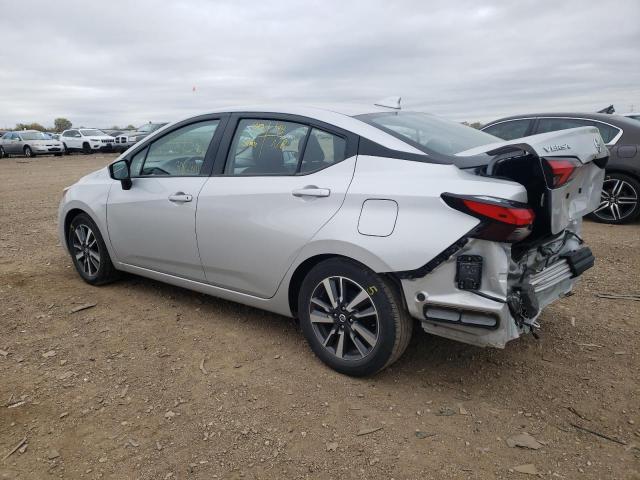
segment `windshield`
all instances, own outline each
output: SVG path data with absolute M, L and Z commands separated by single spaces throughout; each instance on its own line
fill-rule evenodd
M 21 131 L 20 136 L 23 140 L 47 140 L 50 138 L 39 132 L 22 132 Z
M 404 112 L 396 111 L 367 114 L 355 116 L 359 119 L 399 138 L 409 144 L 427 153 L 436 153 L 446 155 L 452 155 L 479 146 L 501 141 L 500 139 L 489 134 L 461 124 L 445 120 L 425 113 L 415 112 Z
M 106 135 L 105 133 L 99 130 L 95 129 L 84 129 L 79 131 L 84 135 L 82 136 L 101 136 Z
M 164 125 L 162 124 L 153 124 L 149 123 L 142 126 L 138 129 L 139 132 L 148 133 L 152 132 Z

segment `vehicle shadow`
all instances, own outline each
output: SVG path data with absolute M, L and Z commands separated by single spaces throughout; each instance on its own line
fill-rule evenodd
M 214 335 L 217 329 L 231 330 L 248 328 L 253 338 L 267 338 L 278 347 L 279 353 L 285 345 L 291 355 L 304 359 L 310 369 L 319 374 L 339 375 L 320 362 L 308 347 L 296 320 L 244 305 L 145 278 L 127 274 L 114 288 L 136 291 L 140 295 L 150 298 L 159 296 L 170 299 L 182 314 L 182 323 L 197 324 L 199 329 L 210 330 Z M 530 360 L 532 353 L 539 357 L 543 354 L 531 352 L 540 348 L 536 340 L 527 336 L 509 343 L 506 349 L 481 348 L 424 333 L 416 320 L 412 339 L 405 353 L 393 366 L 375 376 L 353 381 L 374 382 L 381 384 L 395 384 L 400 379 L 408 383 L 415 381 L 470 386 L 479 383 L 478 378 L 483 377 L 486 383 L 486 371 L 496 371 L 504 363 L 518 363 Z M 269 345 L 265 343 L 257 347 L 243 340 L 244 347 L 249 349 L 260 348 L 265 356 L 271 354 Z M 201 319 L 191 318 L 195 309 Z

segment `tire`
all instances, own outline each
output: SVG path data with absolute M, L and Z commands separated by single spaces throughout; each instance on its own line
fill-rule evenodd
M 25 146 L 23 150 L 25 157 L 31 158 L 35 157 L 35 155 L 32 150 L 31 147 L 27 146 Z
M 600 206 L 590 215 L 593 219 L 601 223 L 612 224 L 623 224 L 631 222 L 640 216 L 640 182 L 635 178 L 622 173 L 613 172 L 606 175 L 603 187 Z
M 83 143 L 82 150 L 85 155 L 87 155 L 92 154 L 92 150 L 89 144 L 87 143 Z
M 119 274 L 113 265 L 101 233 L 93 220 L 84 212 L 74 217 L 69 226 L 67 233 L 67 242 L 74 266 L 84 281 L 92 285 L 102 285 L 116 280 Z
M 312 350 L 323 362 L 338 372 L 355 377 L 373 375 L 394 363 L 405 351 L 412 334 L 413 321 L 406 311 L 397 288 L 388 280 L 356 262 L 344 259 L 334 258 L 319 263 L 309 272 L 303 281 L 298 300 L 298 314 L 303 333 Z
M 4 150 L 3 147 L 0 147 L 0 159 L 3 158 L 7 157 L 7 155 Z
M 70 155 L 71 153 L 66 144 L 64 143 L 63 142 L 64 151 L 64 155 Z

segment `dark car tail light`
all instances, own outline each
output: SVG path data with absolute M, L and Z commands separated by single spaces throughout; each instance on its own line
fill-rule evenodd
M 580 164 L 579 160 L 570 158 L 543 158 L 543 169 L 545 173 L 547 184 L 550 188 L 558 188 L 568 183 L 573 177 Z
M 440 196 L 450 207 L 480 219 L 481 223 L 468 235 L 472 237 L 499 242 L 515 242 L 523 240 L 531 233 L 535 217 L 533 210 L 526 204 L 509 200 L 484 196 L 469 196 L 444 193 Z

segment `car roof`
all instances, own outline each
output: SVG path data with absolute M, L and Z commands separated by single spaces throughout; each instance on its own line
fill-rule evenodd
M 634 128 L 632 127 L 638 128 L 637 122 L 622 115 L 597 113 L 563 112 L 553 112 L 551 113 L 538 113 L 515 115 L 498 119 L 487 123 L 483 128 L 498 123 L 510 120 L 525 119 L 541 117 L 562 118 L 581 118 L 600 121 L 606 123 L 622 128 L 629 127 Z
M 362 114 L 384 112 L 394 112 L 398 110 L 370 105 L 356 105 L 350 104 L 311 106 L 290 104 L 278 105 L 255 105 L 223 107 L 201 113 L 204 115 L 228 113 L 284 114 L 311 118 L 343 129 L 377 142 L 388 148 L 405 152 L 425 155 L 423 152 L 392 135 L 361 120 L 353 117 Z

